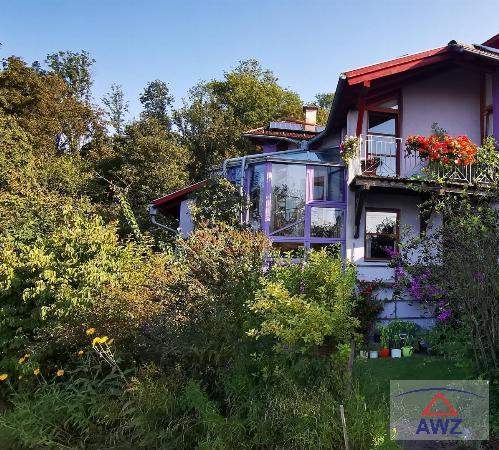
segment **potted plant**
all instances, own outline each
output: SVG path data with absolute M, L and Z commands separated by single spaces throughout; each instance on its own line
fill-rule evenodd
M 379 355 L 380 357 L 385 358 L 390 356 L 389 343 L 389 330 L 388 326 L 384 326 L 382 327 L 381 328 L 381 347 L 379 351 Z
M 363 349 L 362 348 L 359 352 L 359 357 L 362 359 L 367 359 L 369 356 L 369 352 L 367 350 Z
M 357 157 L 360 144 L 360 138 L 357 136 L 345 136 L 341 143 L 339 148 L 340 150 L 340 155 L 344 162 L 348 165 L 352 159 Z
M 378 358 L 378 351 L 379 345 L 373 342 L 372 341 L 369 345 L 369 358 L 374 359 Z
M 396 333 L 392 333 L 391 338 L 390 340 L 392 344 L 391 353 L 391 357 L 394 358 L 399 358 L 402 356 L 401 345 L 402 340 L 401 339 L 400 334 Z
M 364 160 L 362 160 L 361 163 L 362 174 L 366 176 L 375 176 L 378 168 L 381 163 L 381 159 L 378 157 L 371 157 Z
M 403 343 L 402 350 L 402 356 L 404 357 L 408 357 L 412 356 L 414 348 L 414 345 L 413 347 L 415 337 L 407 333 L 401 333 L 401 338 Z

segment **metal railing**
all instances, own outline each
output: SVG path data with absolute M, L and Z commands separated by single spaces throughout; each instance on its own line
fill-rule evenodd
M 427 160 L 421 159 L 417 154 L 407 155 L 401 138 L 379 135 L 362 135 L 360 142 L 357 158 L 353 159 L 350 164 L 349 182 L 358 175 L 392 178 L 405 178 L 403 179 L 422 177 L 429 179 L 442 180 L 475 184 L 491 184 L 499 180 L 499 167 L 482 166 L 478 164 L 446 167 L 439 164 L 428 164 Z

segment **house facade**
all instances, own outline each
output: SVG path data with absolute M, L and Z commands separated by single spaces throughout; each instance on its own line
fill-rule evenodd
M 247 197 L 249 206 L 241 213 L 241 221 L 269 236 L 275 246 L 285 250 L 300 248 L 319 248 L 325 245 L 340 244 L 344 258 L 357 265 L 360 280 L 383 279 L 387 286 L 381 295 L 387 300 L 380 320 L 408 319 L 428 328 L 434 321 L 432 310 L 410 301 L 390 301 L 394 274 L 388 263 L 387 247 L 396 247 L 402 229 L 408 229 L 416 235 L 441 224 L 441 216 L 420 211 L 418 206 L 430 191 L 475 192 L 489 188 L 497 179 L 498 171 L 481 169 L 476 165 L 457 166 L 434 175 L 445 182 L 428 181 L 426 168 L 427 161 L 405 151 L 406 137 L 413 135 L 429 135 L 433 124 L 437 123 L 451 135 L 465 135 L 478 145 L 485 136 L 493 136 L 499 142 L 499 34 L 480 45 L 470 45 L 452 41 L 446 46 L 345 72 L 339 78 L 333 103 L 325 129 L 316 126 L 314 108 L 305 108 L 304 122 L 274 122 L 265 127 L 248 131 L 245 136 L 261 146 L 262 153 L 225 160 L 221 172 L 240 187 Z M 163 212 L 175 205 L 180 215 L 181 228 L 188 231 L 188 195 L 198 188 L 199 184 L 154 201 L 152 208 Z M 352 159 L 346 165 L 341 157 L 340 145 L 346 136 L 358 136 L 359 144 Z

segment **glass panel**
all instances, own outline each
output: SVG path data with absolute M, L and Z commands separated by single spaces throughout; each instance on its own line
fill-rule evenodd
M 369 121 L 368 133 L 379 133 L 391 135 L 396 135 L 396 117 L 392 114 L 373 111 L 369 111 L 368 115 Z
M 264 196 L 264 188 L 265 166 L 264 164 L 257 164 L 249 167 L 248 171 L 249 181 L 248 204 L 249 212 L 249 223 L 252 229 L 257 230 L 261 229 L 262 225 L 262 219 L 264 212 L 265 199 Z
M 396 234 L 397 230 L 397 212 L 377 211 L 366 211 L 366 233 L 391 234 Z
M 311 243 L 310 246 L 311 249 L 318 251 L 325 249 L 328 254 L 332 256 L 338 257 L 341 256 L 342 245 L 339 243 L 328 244 L 322 243 Z
M 241 165 L 237 165 L 239 166 L 232 166 L 227 168 L 227 170 L 226 175 L 227 179 L 235 184 L 240 184 L 241 178 Z
M 303 256 L 304 252 L 304 244 L 300 243 L 290 242 L 292 243 L 284 242 L 274 242 L 273 247 L 279 250 L 279 253 L 283 256 L 288 255 L 294 258 L 299 258 Z
M 340 163 L 341 161 L 338 147 L 333 147 L 328 149 L 321 151 L 300 152 L 277 155 L 276 154 L 275 158 L 301 161 L 336 163 Z
M 274 233 L 278 231 L 280 236 L 303 236 L 304 230 L 303 222 L 304 218 L 305 197 L 306 175 L 306 165 L 294 165 L 278 164 L 272 163 L 272 192 L 271 205 L 270 232 Z
M 398 101 L 396 98 L 392 98 L 394 99 L 387 100 L 383 102 L 376 105 L 376 106 L 380 108 L 384 108 L 398 110 Z
M 343 201 L 344 197 L 344 181 L 343 177 L 344 172 L 342 168 L 314 166 L 313 171 L 314 175 L 313 184 L 313 191 L 312 196 L 314 200 Z
M 341 238 L 344 219 L 344 212 L 342 209 L 319 207 L 311 207 L 311 220 L 310 235 L 311 237 L 334 238 Z
M 395 236 L 385 235 L 366 235 L 366 242 L 365 257 L 369 258 L 378 259 L 390 259 L 386 249 L 390 248 L 394 249 L 395 247 L 396 240 Z

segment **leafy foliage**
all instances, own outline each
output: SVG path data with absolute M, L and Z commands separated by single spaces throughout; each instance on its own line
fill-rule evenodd
M 190 166 L 191 178 L 199 179 L 205 176 L 213 165 L 219 164 L 226 158 L 253 152 L 255 149 L 241 136 L 244 131 L 261 126 L 269 121 L 287 118 L 301 119 L 301 100 L 297 94 L 279 86 L 278 80 L 270 71 L 263 69 L 257 61 L 253 60 L 241 61 L 234 70 L 224 74 L 223 80 L 215 80 L 201 83 L 191 89 L 188 101 L 175 114 L 175 121 L 184 142 L 188 147 L 193 157 Z

